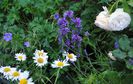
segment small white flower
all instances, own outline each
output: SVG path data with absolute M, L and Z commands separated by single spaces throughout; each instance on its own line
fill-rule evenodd
M 119 31 L 125 29 L 127 26 L 128 28 L 129 23 L 130 25 L 131 19 L 131 18 L 129 14 L 123 11 L 123 8 L 119 8 L 115 10 L 115 12 L 110 15 L 109 22 L 109 26 L 111 30 L 112 28 L 112 31 Z
M 65 52 L 64 51 L 63 56 L 65 56 L 67 61 L 69 60 L 73 62 L 77 60 L 77 56 L 72 53 Z
M 43 56 L 37 56 L 33 57 L 34 61 L 34 64 L 35 62 L 37 66 L 41 67 L 48 63 L 47 60 L 48 60 L 47 57 Z
M 55 60 L 51 66 L 53 67 L 51 68 L 63 68 L 64 66 L 68 66 L 69 65 L 66 60 L 62 61 L 58 59 L 59 60 Z
M 25 78 L 19 80 L 19 84 L 34 84 L 32 78 L 27 79 Z
M 46 51 L 45 53 L 44 50 L 36 50 L 34 54 L 36 56 L 46 56 L 44 57 L 48 58 Z
M 21 61 L 25 61 L 26 59 L 26 55 L 22 53 L 19 53 L 15 54 L 15 56 L 16 60 Z
M 3 65 L 0 69 L 0 73 L 2 73 L 6 79 L 9 79 L 9 76 L 13 70 L 16 70 L 16 68 L 12 68 L 9 66 L 7 66 L 3 67 Z
M 109 30 L 108 23 L 109 17 L 109 13 L 107 8 L 105 7 L 103 7 L 104 11 L 100 12 L 98 16 L 97 16 L 94 24 L 99 27 L 106 30 Z
M 112 55 L 112 51 L 109 51 L 108 55 L 110 59 L 114 60 L 115 62 L 116 58 Z
M 13 80 L 14 82 L 14 80 L 18 80 L 22 73 L 21 70 L 17 71 L 18 70 L 13 70 L 9 76 L 9 78 Z
M 32 78 L 29 78 L 29 72 L 28 71 L 24 71 L 23 74 L 22 72 L 19 78 L 19 84 L 35 84 L 31 81 L 33 81 Z

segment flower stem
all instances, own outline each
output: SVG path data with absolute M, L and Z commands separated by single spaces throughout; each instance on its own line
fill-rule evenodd
M 60 68 L 59 68 L 57 72 L 56 78 L 54 84 L 56 84 L 57 81 L 59 76 Z

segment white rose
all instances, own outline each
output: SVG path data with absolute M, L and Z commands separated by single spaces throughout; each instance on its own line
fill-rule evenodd
M 116 8 L 116 11 L 110 15 L 109 21 L 109 25 L 108 25 L 112 32 L 113 31 L 119 31 L 124 29 L 130 24 L 131 20 L 131 18 L 129 14 L 125 12 L 124 12 L 122 8 L 118 8 L 117 10 Z
M 95 21 L 95 25 L 103 29 L 108 30 L 108 23 L 109 17 L 109 13 L 106 7 L 103 7 L 104 11 L 100 12 L 98 16 L 97 16 Z

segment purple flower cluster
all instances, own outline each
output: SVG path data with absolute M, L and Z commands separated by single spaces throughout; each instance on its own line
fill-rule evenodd
M 66 27 L 68 24 L 68 20 L 67 22 L 66 18 L 59 18 L 58 20 L 58 24 L 62 29 L 62 27 Z
M 71 48 L 76 48 L 74 47 L 78 45 L 79 48 L 82 40 L 82 37 L 80 35 L 82 28 L 81 22 L 82 22 L 80 18 L 76 17 L 74 17 L 74 12 L 71 10 L 67 10 L 69 11 L 64 12 L 63 17 L 59 17 L 57 18 L 59 19 L 55 18 L 57 21 L 57 23 L 59 27 L 59 33 L 58 38 L 59 44 L 64 44 L 61 46 L 66 47 L 64 46 Z M 57 15 L 57 13 L 54 15 L 56 17 L 61 15 Z
M 81 19 L 80 18 L 76 18 L 71 20 L 76 24 L 74 25 L 78 28 L 81 28 L 82 27 L 81 24 Z
M 77 34 L 72 34 L 72 40 L 73 42 L 77 42 L 78 40 L 78 42 L 82 41 L 82 38 Z
M 74 14 L 75 13 L 71 10 L 67 11 L 66 11 L 63 16 L 65 18 L 70 17 L 68 18 L 72 18 Z
M 70 29 L 66 27 L 64 28 L 60 28 L 60 30 L 59 30 L 61 35 L 64 36 L 69 32 L 70 32 Z
M 12 33 L 5 33 L 3 37 L 3 39 L 7 42 L 12 40 Z

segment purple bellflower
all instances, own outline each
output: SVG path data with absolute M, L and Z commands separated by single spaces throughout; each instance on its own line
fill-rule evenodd
M 5 33 L 3 37 L 3 39 L 7 42 L 12 40 L 12 33 Z
M 24 46 L 26 47 L 30 47 L 30 42 L 26 41 L 25 43 L 24 41 Z

